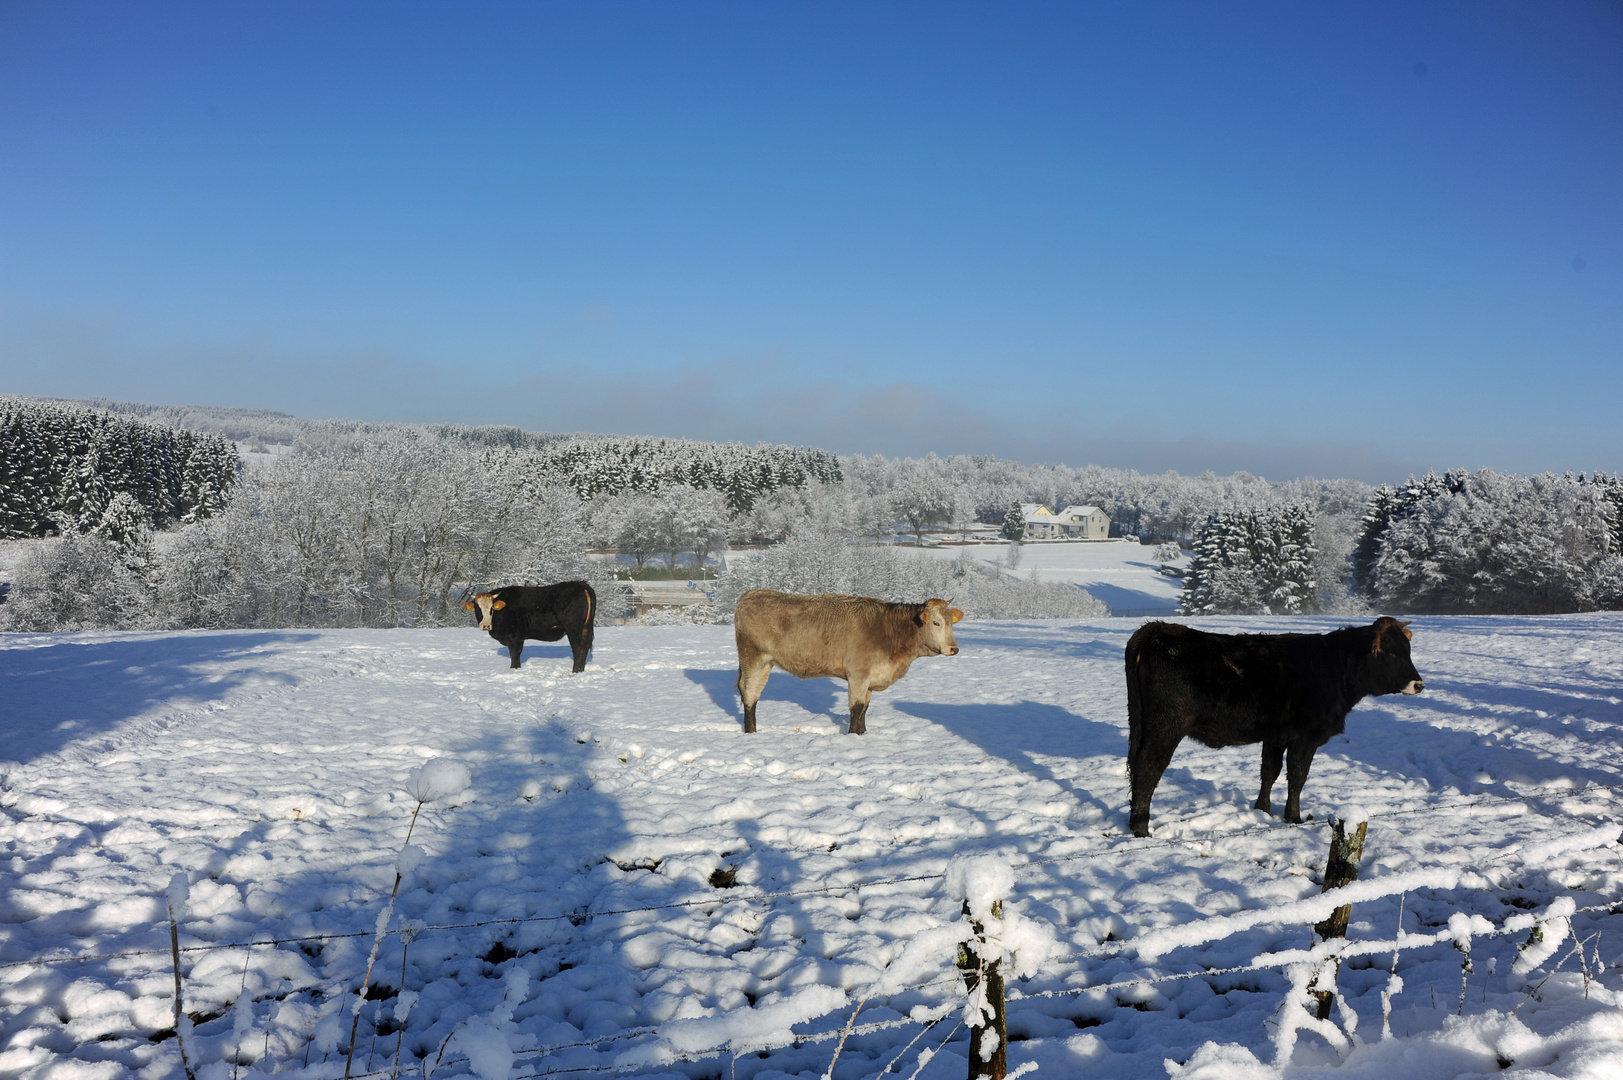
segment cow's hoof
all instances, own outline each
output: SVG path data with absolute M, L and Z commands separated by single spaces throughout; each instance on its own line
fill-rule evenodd
M 1130 830 L 1135 837 L 1142 838 L 1146 838 L 1150 836 L 1150 829 L 1147 817 L 1146 819 L 1134 819 L 1130 821 Z

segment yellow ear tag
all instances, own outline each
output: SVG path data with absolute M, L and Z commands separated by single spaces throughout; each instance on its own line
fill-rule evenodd
M 476 606 L 474 602 L 470 600 L 463 605 L 465 610 L 470 612 L 474 610 Z
M 950 610 L 949 614 L 952 622 L 954 624 L 958 623 L 964 616 L 964 611 L 955 608 Z
M 500 610 L 506 607 L 505 601 L 497 600 L 493 606 L 496 610 Z

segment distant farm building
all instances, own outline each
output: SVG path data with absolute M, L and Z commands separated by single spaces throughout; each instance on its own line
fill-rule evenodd
M 1024 504 L 1021 509 L 1025 520 L 1026 539 L 1083 539 L 1092 540 L 1109 538 L 1110 519 L 1104 511 L 1094 506 L 1068 506 L 1056 515 L 1041 504 Z

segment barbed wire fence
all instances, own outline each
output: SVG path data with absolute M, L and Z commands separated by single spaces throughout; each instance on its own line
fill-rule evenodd
M 1574 942 L 1522 1002 L 1532 998 L 1571 958 L 1578 957 L 1586 988 L 1599 975 L 1599 931 L 1580 940 L 1571 922 L 1574 915 L 1623 915 L 1623 902 L 1577 907 L 1569 897 L 1556 898 L 1541 915 L 1523 911 L 1496 925 L 1472 915 L 1464 928 L 1451 924 L 1432 933 L 1405 933 L 1401 926 L 1401 898 L 1418 889 L 1447 891 L 1459 886 L 1459 872 L 1433 868 L 1362 881 L 1354 903 L 1400 896 L 1400 925 L 1392 939 L 1320 939 L 1312 948 L 1263 953 L 1246 963 L 1031 991 L 1014 986 L 1008 993 L 1009 1002 L 1034 1001 L 1264 971 L 1283 971 L 1290 985 L 1280 1006 L 1274 1040 L 1276 1053 L 1287 1053 L 1299 1029 L 1317 1032 L 1339 1051 L 1348 1045 L 1350 1009 L 1333 988 L 1340 964 L 1359 957 L 1391 954 L 1393 986 L 1402 987 L 1395 973 L 1400 954 L 1450 943 L 1462 956 L 1461 1013 L 1465 1008 L 1464 981 L 1471 971 L 1470 941 L 1528 932 L 1519 957 L 1536 944 L 1551 956 L 1570 934 Z M 866 997 L 843 1025 L 826 1030 L 740 1045 L 730 1038 L 710 1047 L 674 1049 L 661 1025 L 646 1025 L 608 1035 L 514 1051 L 513 1061 L 533 1061 L 530 1072 L 512 1072 L 512 1080 L 594 1073 L 630 1074 L 675 1063 L 704 1061 L 733 1054 L 797 1050 L 912 1026 L 921 1028 L 888 1062 L 881 1075 L 890 1073 L 913 1047 L 974 995 L 976 984 L 960 950 L 957 972 L 894 988 L 890 996 L 952 988 L 945 1001 L 915 1009 L 905 1018 L 855 1023 Z M 245 974 L 256 950 L 287 945 L 323 945 L 336 940 L 404 936 L 406 944 L 427 934 L 560 921 L 580 922 L 604 917 L 848 894 L 863 890 L 942 881 L 946 872 L 897 875 L 796 889 L 750 891 L 656 904 L 432 924 L 413 923 L 367 931 L 342 931 L 283 936 L 258 935 L 246 941 L 180 943 L 178 918 L 163 925 L 171 935 L 170 947 L 48 956 L 0 963 L 0 969 L 148 958 L 157 970 L 169 959 L 176 981 L 174 1034 L 187 1072 L 185 1033 L 190 1024 L 181 1007 L 181 957 L 243 949 Z M 1180 928 L 1153 930 L 1046 958 L 1050 966 L 1132 954 L 1151 959 L 1191 942 L 1210 943 L 1261 925 L 1305 924 L 1343 905 L 1336 895 L 1344 886 L 1275 910 L 1214 917 Z M 1097 850 L 1027 860 L 1011 868 L 1014 872 L 1144 851 L 1147 847 L 1205 845 L 1268 831 L 1338 825 L 1331 819 L 1290 825 L 1271 823 L 1209 835 L 1131 839 Z M 1506 795 L 1486 795 L 1444 804 L 1435 803 L 1364 815 L 1370 821 L 1428 812 L 1557 797 L 1563 799 L 1623 789 L 1623 784 Z M 599 1048 L 636 1041 L 653 1056 L 634 1061 L 538 1067 L 565 1051 Z M 1622 841 L 1618 824 L 1609 823 L 1544 846 L 1559 855 Z M 440 1045 L 432 1061 L 426 1056 L 413 1062 L 412 1069 L 429 1078 L 436 1069 L 467 1064 L 467 1057 L 450 1048 L 454 1031 Z M 1344 1019 L 1341 1027 L 1309 1012 L 1305 1003 L 1314 993 L 1335 999 Z M 969 1023 L 972 1033 L 978 1030 L 968 1008 L 938 1046 L 921 1050 L 914 1076 Z M 399 1041 L 391 1068 L 346 1073 L 352 1079 L 400 1075 Z M 986 931 L 982 930 L 970 951 L 985 957 Z M 1474 886 L 1475 892 L 1516 893 L 1520 890 Z M 1003 1075 L 1002 1071 L 977 1073 L 975 1055 L 970 1055 L 970 1075 Z M 797 1023 L 836 1016 L 838 1008 Z M 1397 990 L 1390 987 L 1383 995 L 1383 1009 Z M 1502 861 L 1520 854 L 1513 849 L 1496 857 Z M 1591 974 L 1589 946 L 1594 945 L 1595 973 Z M 344 978 L 339 995 L 351 993 Z M 353 1034 L 346 1050 L 355 1054 Z

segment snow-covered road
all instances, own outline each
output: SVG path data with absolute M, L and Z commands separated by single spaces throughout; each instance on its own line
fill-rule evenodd
M 992 852 L 1016 866 L 1015 907 L 1057 934 L 1059 950 L 1020 992 L 1073 991 L 1010 1002 L 1011 1062 L 1040 1061 L 1043 1075 L 1162 1077 L 1214 1040 L 1181 1078 L 1228 1054 L 1271 1060 L 1271 1027 L 1288 982 L 1275 972 L 1109 987 L 1144 976 L 1239 964 L 1267 950 L 1306 946 L 1308 927 L 1266 925 L 1148 959 L 1093 946 L 1219 916 L 1275 908 L 1317 893 L 1330 812 L 1357 804 L 1370 818 L 1364 879 L 1438 867 L 1463 875 L 1457 889 L 1412 892 L 1403 902 L 1405 929 L 1430 932 L 1458 911 L 1501 921 L 1570 894 L 1581 908 L 1623 899 L 1623 847 L 1545 845 L 1616 820 L 1623 764 L 1623 615 L 1416 620 L 1414 651 L 1426 694 L 1366 701 L 1318 757 L 1303 800 L 1316 822 L 1293 828 L 1254 811 L 1258 749 L 1181 748 L 1156 795 L 1153 839 L 1125 837 L 1123 645 L 1139 620 L 961 624 L 959 657 L 924 660 L 871 707 L 867 737 L 844 735 L 844 685 L 773 674 L 753 737 L 741 733 L 730 627 L 602 627 L 587 672 L 571 678 L 566 647 L 530 645 L 517 672 L 491 639 L 473 630 L 0 635 L 0 1004 L 0 1076 L 162 1076 L 177 1072 L 164 889 L 178 870 L 191 880 L 183 944 L 357 933 L 363 936 L 188 953 L 184 978 L 203 1078 L 250 1069 L 341 1075 L 354 995 L 412 816 L 405 781 L 427 758 L 454 757 L 471 769 L 471 789 L 419 816 L 410 840 L 427 854 L 404 878 L 395 920 L 460 927 L 419 933 L 405 953 L 403 1062 L 415 1068 L 463 1024 L 433 1075 L 468 1074 L 476 1029 L 516 1054 L 512 1075 L 665 1060 L 704 1033 L 742 1045 L 803 1012 L 800 1034 L 836 1029 L 905 945 L 959 914 L 938 878 L 952 857 Z M 1494 1072 L 1498 1056 L 1560 1076 L 1623 1075 L 1623 921 L 1592 913 L 1573 920 L 1580 935 L 1604 928 L 1600 978 L 1584 999 L 1576 958 L 1527 1007 L 1507 980 L 1517 938 L 1479 941 L 1464 1019 L 1458 1020 L 1459 954 L 1445 946 L 1404 955 L 1389 1041 L 1379 1041 L 1386 961 L 1341 972 L 1363 1042 L 1344 1056 L 1304 1033 L 1290 1075 L 1381 1076 Z M 821 1075 L 832 1043 L 648 1066 L 645 1076 Z M 403 939 L 389 936 L 377 963 L 383 1035 L 365 1009 L 356 1072 L 393 1063 Z M 836 1077 L 874 1076 L 898 1052 L 904 1077 L 951 1021 L 903 1052 L 921 1022 L 856 1035 L 843 1049 Z M 954 998 L 947 955 L 913 989 L 868 1001 L 860 1022 L 895 1020 Z M 1354 907 L 1352 938 L 1390 938 L 1399 924 L 1397 896 Z M 1330 629 L 1330 619 L 1202 619 L 1210 630 Z M 962 1075 L 962 1030 L 922 1075 Z M 134 952 L 127 957 L 39 965 L 38 958 Z M 540 1048 L 627 1036 L 541 1055 Z

